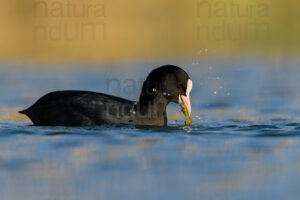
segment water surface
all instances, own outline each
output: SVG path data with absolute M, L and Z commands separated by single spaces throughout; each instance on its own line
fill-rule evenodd
M 191 75 L 194 85 L 191 95 L 194 127 L 181 127 L 184 123 L 183 116 L 178 111 L 180 107 L 173 104 L 168 107 L 169 126 L 160 128 L 138 128 L 134 126 L 90 127 L 71 128 L 61 127 L 33 127 L 28 119 L 16 112 L 30 105 L 41 96 L 50 91 L 66 89 L 77 89 L 104 92 L 134 100 L 138 98 L 141 82 L 151 70 L 152 66 L 124 65 L 120 68 L 99 68 L 76 66 L 72 68 L 27 68 L 14 64 L 4 65 L 0 71 L 0 200 L 15 200 L 112 199 L 228 199 L 297 199 L 300 195 L 299 187 L 300 179 L 300 69 L 292 59 L 281 62 L 254 61 L 250 59 L 246 61 L 227 60 L 182 64 Z M 110 79 L 117 79 L 121 85 L 107 85 Z

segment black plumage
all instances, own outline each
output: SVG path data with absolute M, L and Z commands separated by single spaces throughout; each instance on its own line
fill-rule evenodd
M 179 96 L 186 96 L 186 93 L 189 77 L 185 71 L 178 67 L 170 65 L 166 65 L 158 68 L 152 71 L 144 82 L 139 100 L 136 102 L 121 98 L 105 94 L 86 91 L 58 91 L 47 94 L 41 98 L 29 108 L 19 112 L 28 116 L 36 126 L 91 126 L 107 124 L 129 124 L 140 125 L 163 126 L 167 125 L 166 108 L 169 102 L 174 102 L 178 103 Z

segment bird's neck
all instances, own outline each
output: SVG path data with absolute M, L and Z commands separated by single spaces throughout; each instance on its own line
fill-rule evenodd
M 149 121 L 154 121 L 164 123 L 161 125 L 166 125 L 167 123 L 167 118 L 166 109 L 169 102 L 164 98 L 162 94 L 151 95 L 147 94 L 141 94 L 141 95 L 138 102 L 136 106 L 137 116 L 138 119 L 146 123 Z

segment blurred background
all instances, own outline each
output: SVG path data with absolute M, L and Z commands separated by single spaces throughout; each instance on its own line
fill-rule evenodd
M 131 99 L 137 99 L 144 79 L 153 68 L 166 64 L 173 64 L 181 66 L 190 74 L 194 82 L 194 91 L 191 97 L 194 104 L 198 103 L 202 107 L 213 105 L 228 105 L 228 102 L 237 106 L 257 106 L 261 101 L 266 105 L 272 105 L 266 98 L 276 102 L 274 95 L 279 98 L 285 98 L 285 102 L 277 101 L 282 106 L 292 99 L 297 102 L 298 92 L 295 86 L 298 80 L 298 58 L 300 47 L 300 26 L 299 19 L 300 3 L 295 0 L 193 0 L 187 1 L 155 0 L 143 2 L 135 0 L 122 1 L 94 0 L 85 1 L 77 0 L 1 0 L 0 13 L 0 59 L 1 93 L 0 104 L 4 107 L 10 107 L 9 118 L 20 118 L 16 111 L 31 104 L 43 94 L 56 90 L 74 89 L 100 91 Z
M 5 61 L 38 62 L 49 63 L 62 63 L 78 61 L 101 63 L 117 62 L 118 63 L 127 62 L 159 60 L 189 59 L 204 48 L 207 52 L 214 53 L 212 57 L 221 56 L 235 56 L 243 54 L 269 56 L 273 59 L 280 59 L 285 56 L 296 54 L 299 50 L 299 35 L 300 31 L 299 18 L 300 3 L 295 0 L 195 0 L 183 1 L 161 0 L 142 1 L 134 0 L 123 1 L 93 0 L 86 1 L 78 0 L 1 0 L 0 13 L 0 60 Z
M 50 200 L 147 199 L 228 199 L 232 200 L 249 199 L 299 199 L 300 171 L 300 71 L 299 64 L 300 38 L 300 2 L 295 0 L 189 0 L 185 1 L 159 0 L 0 0 L 0 194 L 0 200 Z M 193 127 L 182 127 L 184 119 L 178 105 L 169 105 L 167 110 L 169 122 L 167 127 L 142 129 L 135 127 L 82 127 L 78 128 L 56 127 L 34 127 L 27 117 L 17 112 L 29 106 L 46 93 L 58 90 L 86 90 L 106 93 L 134 100 L 138 99 L 143 82 L 151 70 L 165 64 L 178 65 L 187 71 L 193 81 L 191 96 Z

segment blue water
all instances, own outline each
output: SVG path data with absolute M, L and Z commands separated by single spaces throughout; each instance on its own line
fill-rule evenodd
M 180 62 L 191 76 L 194 86 L 191 94 L 193 114 L 193 128 L 182 127 L 184 120 L 178 106 L 173 104 L 168 107 L 169 126 L 160 128 L 137 128 L 133 126 L 93 127 L 68 128 L 64 127 L 32 127 L 29 120 L 17 114 L 18 110 L 25 108 L 47 92 L 65 89 L 77 89 L 104 92 L 134 100 L 138 98 L 141 82 L 153 67 L 153 64 L 125 64 L 117 66 L 105 65 L 101 69 L 88 65 L 72 64 L 67 68 L 60 66 L 53 68 L 35 68 L 28 64 L 1 64 L 0 73 L 0 200 L 54 200 L 142 199 L 148 200 L 159 199 L 264 199 L 296 199 L 300 197 L 300 78 L 300 69 L 295 60 L 289 58 L 278 61 L 233 60 L 229 59 L 200 61 L 196 63 Z M 111 85 L 107 83 L 112 79 L 119 80 L 120 88 L 117 82 Z

